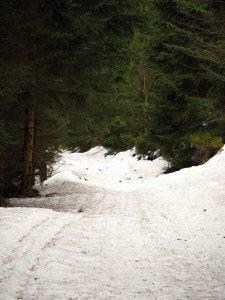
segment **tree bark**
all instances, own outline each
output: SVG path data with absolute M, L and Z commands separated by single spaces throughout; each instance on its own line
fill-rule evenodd
M 22 182 L 21 196 L 25 197 L 29 197 L 33 196 L 33 180 L 34 168 L 33 164 L 34 160 L 34 136 L 35 132 L 34 127 L 35 127 L 34 114 L 34 107 L 29 105 L 26 109 L 25 123 L 25 127 L 24 148 L 24 168 Z
M 46 163 L 42 163 L 40 169 L 39 167 L 39 171 L 40 179 L 41 183 L 45 181 L 46 179 L 47 181 L 47 167 Z
M 34 117 L 34 129 L 33 133 L 34 131 L 33 144 L 33 148 L 32 163 L 33 170 L 32 175 L 32 186 L 36 185 L 35 184 L 35 178 L 36 162 L 36 136 L 37 138 L 36 131 L 37 129 L 36 128 L 35 115 Z

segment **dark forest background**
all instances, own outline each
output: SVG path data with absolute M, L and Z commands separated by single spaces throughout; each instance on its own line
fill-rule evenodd
M 34 196 L 33 185 L 37 174 L 43 182 L 51 172 L 51 167 L 62 149 L 86 151 L 94 146 L 102 145 L 114 152 L 136 147 L 137 153 L 150 156 L 156 150 L 171 163 L 171 171 L 206 162 L 224 144 L 225 136 L 225 1 L 221 0 L 54 0 L 1 0 L 0 5 L 0 193 L 3 197 Z

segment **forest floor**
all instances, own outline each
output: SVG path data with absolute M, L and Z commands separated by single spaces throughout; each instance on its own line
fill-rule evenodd
M 168 164 L 160 158 L 153 161 L 137 160 L 132 151 L 120 153 L 115 156 L 104 156 L 105 150 L 99 146 L 85 153 L 64 153 L 56 166 L 52 177 L 38 187 L 43 197 L 28 199 L 11 199 L 11 203 L 14 207 L 0 208 L 0 300 L 20 299 L 29 300 L 119 299 L 123 300 L 138 299 L 162 300 L 171 299 L 203 299 L 225 299 L 225 153 L 224 149 L 203 166 L 189 168 L 167 175 L 162 174 Z

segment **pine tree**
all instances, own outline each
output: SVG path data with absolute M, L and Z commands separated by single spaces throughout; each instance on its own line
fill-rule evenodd
M 90 99 L 94 99 L 93 95 L 99 90 L 104 94 L 105 90 L 90 76 L 96 73 L 98 77 L 104 74 L 109 75 L 110 70 L 124 55 L 123 45 L 132 34 L 134 24 L 140 21 L 135 14 L 133 2 L 129 0 L 117 1 L 71 1 L 41 0 L 31 4 L 25 0 L 19 1 L 1 1 L 1 22 L 0 26 L 1 34 L 1 40 L 0 51 L 2 68 L 0 74 L 1 81 L 0 90 L 1 100 L 6 102 L 9 107 L 12 103 L 14 108 L 21 117 L 19 121 L 15 117 L 15 125 L 12 131 L 18 146 L 18 152 L 14 155 L 18 157 L 18 173 L 8 174 L 7 179 L 15 182 L 15 175 L 21 183 L 22 196 L 30 196 L 33 192 L 32 186 L 36 169 L 46 170 L 44 163 L 49 161 L 45 154 L 46 150 L 55 149 L 63 143 L 67 145 L 75 143 L 68 134 L 62 134 L 61 128 L 72 131 L 76 122 L 72 121 L 77 107 L 87 107 L 91 108 Z M 56 142 L 47 143 L 44 150 L 42 132 L 47 121 L 49 113 L 56 118 L 55 123 L 59 127 L 51 137 L 55 137 Z M 91 135 L 91 126 L 97 118 L 94 113 L 80 110 L 78 115 L 85 120 L 80 126 L 86 126 L 87 130 L 77 130 L 79 141 L 83 131 L 86 137 Z M 16 135 L 16 127 L 21 128 L 21 123 L 25 128 L 25 134 Z M 2 120 L 8 125 L 8 121 L 3 116 Z M 22 156 L 22 144 L 24 144 L 24 152 Z M 57 119 L 63 121 L 59 125 Z M 96 107 L 99 103 L 95 99 Z M 91 123 L 87 126 L 87 120 Z M 24 143 L 21 142 L 24 135 Z M 41 116 L 46 116 L 42 120 Z
M 143 24 L 136 29 L 134 36 L 127 51 L 127 57 L 123 61 L 123 63 L 115 70 L 114 95 L 114 112 L 115 116 L 109 125 L 108 130 L 103 141 L 103 145 L 110 148 L 114 151 L 119 151 L 136 146 L 136 149 L 142 151 L 139 146 L 142 138 L 146 136 L 147 133 L 146 122 L 149 117 L 146 112 L 149 105 L 148 93 L 148 89 L 150 85 L 150 71 L 148 67 L 147 60 L 148 39 L 149 37 L 148 18 L 150 18 L 148 7 L 142 0 L 137 6 L 137 10 L 143 15 Z
M 153 17 L 151 21 L 151 33 L 149 45 L 149 66 L 151 70 L 152 80 L 151 88 L 149 91 L 150 103 L 148 111 L 149 116 L 148 127 L 148 140 L 153 147 L 161 150 L 162 155 L 172 163 L 175 169 L 194 164 L 197 150 L 190 142 L 190 135 L 196 132 L 211 119 L 214 114 L 215 117 L 215 108 L 211 98 L 208 97 L 208 93 L 212 86 L 206 78 L 206 73 L 203 67 L 204 59 L 200 54 L 206 37 L 201 29 L 201 23 L 207 14 L 207 3 L 199 1 L 157 1 L 151 0 L 151 7 Z

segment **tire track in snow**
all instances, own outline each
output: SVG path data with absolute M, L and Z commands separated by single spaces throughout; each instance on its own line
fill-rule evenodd
M 150 221 L 151 231 L 145 231 L 145 225 L 142 231 L 149 235 L 152 242 L 151 248 L 157 250 L 151 253 L 152 259 L 155 263 L 153 269 L 156 275 L 157 282 L 159 282 L 158 289 L 153 290 L 155 295 L 159 290 L 161 295 L 157 299 L 171 299 L 170 296 L 174 295 L 175 299 L 219 299 L 220 288 L 221 284 L 225 279 L 221 277 L 225 262 L 221 261 L 221 266 L 216 268 L 213 262 L 213 258 L 208 258 L 212 255 L 204 245 L 211 242 L 203 230 L 198 230 L 198 222 L 195 221 L 196 218 L 203 218 L 197 201 L 191 200 L 185 204 L 179 200 L 184 198 L 185 190 L 173 187 L 173 198 L 170 194 L 172 192 L 169 187 L 166 191 L 164 186 L 163 192 L 160 190 L 157 199 L 155 196 L 155 202 L 153 202 L 147 196 L 146 191 L 143 191 L 143 197 L 144 201 L 139 201 L 143 212 Z M 222 253 L 215 248 L 215 253 L 222 257 Z M 201 233 L 197 239 L 196 230 Z M 207 228 L 207 219 L 205 219 L 205 228 Z M 214 278 L 220 278 L 218 281 Z M 216 291 L 217 284 L 219 286 Z
M 175 201 L 166 203 L 166 193 L 159 191 L 158 200 L 151 201 L 151 191 L 135 192 L 120 192 L 95 188 L 90 190 L 84 202 L 84 212 L 78 215 L 71 215 L 65 223 L 64 214 L 53 215 L 52 221 L 58 229 L 39 247 L 39 252 L 32 261 L 26 274 L 20 281 L 21 292 L 17 294 L 21 299 L 28 300 L 64 299 L 95 300 L 110 300 L 145 299 L 170 300 L 173 294 L 174 299 L 212 299 L 219 299 L 216 295 L 221 295 L 221 291 L 214 291 L 207 287 L 213 279 L 214 274 L 221 271 L 223 267 L 219 268 L 210 263 L 206 258 L 196 257 L 194 246 L 178 239 L 180 233 L 185 233 L 183 226 L 188 221 L 182 219 L 185 215 L 178 202 L 180 194 L 176 195 Z M 51 232 L 54 224 L 50 224 Z M 195 277 L 199 275 L 201 280 Z
M 34 282 L 29 282 L 29 288 L 24 294 L 23 299 L 43 299 L 47 294 L 49 299 L 64 299 L 67 297 L 73 299 L 132 299 L 135 297 L 137 299 L 149 298 L 152 293 L 151 285 L 155 275 L 151 275 L 151 260 L 148 249 L 144 249 L 149 245 L 149 235 L 147 235 L 149 220 L 147 216 L 141 209 L 141 201 L 139 196 L 132 193 L 124 193 L 112 191 L 108 191 L 108 194 L 98 193 L 91 195 L 92 203 L 88 203 L 80 221 L 76 224 L 65 227 L 65 231 L 60 233 L 54 247 L 60 253 L 65 253 L 55 261 L 49 261 L 50 247 L 46 248 L 37 266 L 33 270 L 37 277 L 41 270 L 45 269 L 49 272 L 57 273 L 57 279 L 54 275 L 51 279 L 45 277 L 45 282 L 41 279 Z M 74 278 L 67 279 L 67 273 L 73 274 Z M 69 235 L 73 243 L 67 238 Z M 88 283 L 88 289 L 85 287 Z
M 26 254 L 29 250 L 30 249 L 25 249 L 27 240 L 29 240 L 33 234 L 37 235 L 42 229 L 43 226 L 48 226 L 48 223 L 51 223 L 50 217 L 49 217 L 39 223 L 35 224 L 29 229 L 29 232 L 28 232 L 20 238 L 16 244 L 16 245 L 11 251 L 10 255 L 2 260 L 2 264 L 1 268 L 11 262 L 18 257 L 19 257 Z
M 18 246 L 13 249 L 11 255 L 6 258 L 2 263 L 1 269 L 2 275 L 0 282 L 1 290 L 1 294 L 3 298 L 0 295 L 0 299 L 25 299 L 27 299 L 23 297 L 23 293 L 27 288 L 27 284 L 29 281 L 30 276 L 32 276 L 31 271 L 35 264 L 39 262 L 39 257 L 46 247 L 48 247 L 55 236 L 61 232 L 71 221 L 71 215 L 67 214 L 69 220 L 65 222 L 65 216 L 52 212 L 50 217 L 46 218 L 45 220 L 41 220 L 39 224 L 36 224 L 31 227 L 28 233 L 20 238 L 20 242 Z M 9 296 L 7 292 L 7 286 L 12 286 L 12 290 Z M 14 298 L 9 297 L 13 294 Z
M 52 250 L 48 247 L 43 252 L 37 266 L 33 269 L 34 277 L 38 277 L 38 275 L 43 269 L 48 270 L 43 276 L 46 280 L 39 279 L 34 282 L 30 281 L 27 289 L 24 294 L 24 299 L 44 299 L 48 294 L 48 299 L 105 299 L 110 294 L 105 291 L 99 290 L 100 283 L 108 289 L 111 281 L 104 277 L 104 272 L 109 273 L 109 268 L 104 262 L 102 256 L 102 252 L 105 242 L 103 236 L 105 224 L 105 220 L 109 213 L 115 205 L 113 200 L 108 201 L 106 195 L 106 191 L 101 189 L 97 192 L 94 188 L 94 192 L 90 194 L 88 203 L 84 207 L 84 213 L 80 214 L 81 218 L 79 222 L 75 222 L 64 228 L 54 241 L 54 252 L 58 252 L 61 254 L 56 261 L 48 259 Z M 91 285 L 92 289 L 91 293 L 86 291 L 85 284 Z M 57 278 L 53 275 L 50 279 L 45 277 L 50 272 L 57 274 Z M 67 279 L 68 272 L 73 277 L 75 279 Z M 67 290 L 68 298 L 64 295 Z M 100 296 L 101 293 L 106 296 Z M 90 247 L 94 245 L 94 249 Z
M 95 299 L 119 299 L 127 284 L 131 290 L 128 294 L 132 297 L 137 291 L 138 286 L 132 287 L 132 276 L 133 270 L 137 268 L 137 257 L 140 247 L 135 247 L 135 236 L 140 235 L 139 231 L 132 235 L 135 227 L 140 218 L 133 218 L 135 214 L 134 209 L 136 202 L 129 198 L 126 193 L 120 193 L 113 191 L 108 191 L 108 195 L 100 193 L 92 196 L 93 203 L 88 204 L 79 222 L 75 222 L 65 226 L 51 242 L 44 248 L 39 260 L 32 270 L 33 275 L 28 282 L 21 299 Z M 61 255 L 55 260 L 51 255 L 52 251 Z M 130 235 L 131 240 L 127 240 L 125 235 Z M 128 250 L 128 258 L 125 252 Z M 49 272 L 53 275 L 49 277 Z M 66 274 L 70 274 L 69 279 Z M 32 281 L 32 278 L 38 279 Z
M 114 291 L 112 294 L 112 299 L 154 299 L 152 293 L 154 289 L 153 286 L 155 278 L 155 274 L 151 271 L 152 267 L 151 246 L 153 237 L 149 225 L 149 220 L 145 214 L 141 210 L 141 199 L 139 194 L 131 193 L 120 193 L 114 211 L 111 221 L 109 218 L 106 225 L 107 237 L 106 243 L 110 246 L 105 247 L 106 255 L 106 259 L 111 267 L 111 274 L 114 284 Z
M 52 247 L 54 247 L 57 242 L 60 238 L 60 234 L 62 234 L 69 226 L 74 225 L 74 221 L 72 221 L 70 220 L 61 227 L 41 248 L 40 251 L 40 253 L 35 259 L 32 266 L 30 267 L 29 271 L 31 272 L 24 282 L 23 285 L 23 287 L 20 292 L 18 299 L 27 299 L 27 297 L 25 294 L 28 286 L 35 284 L 36 286 L 36 292 L 33 296 L 32 294 L 32 299 L 37 299 L 37 295 L 39 294 L 40 288 L 40 287 L 37 280 L 38 279 L 33 276 L 33 272 L 38 269 L 39 264 L 40 266 L 41 261 L 41 257 L 45 251 L 46 251 Z M 29 297 L 28 299 L 30 299 L 30 295 Z

